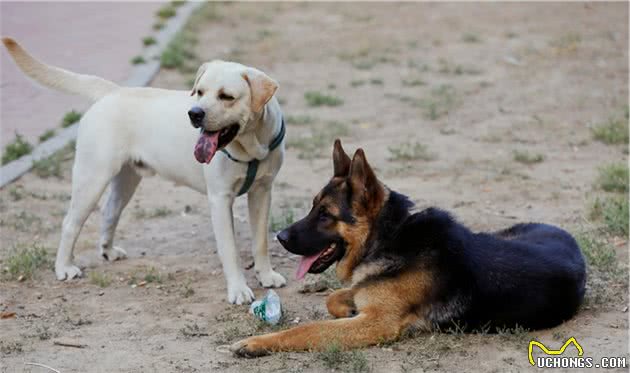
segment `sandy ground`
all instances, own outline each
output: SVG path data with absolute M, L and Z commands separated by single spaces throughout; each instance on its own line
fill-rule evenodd
M 543 221 L 577 231 L 584 227 L 588 201 L 598 193 L 593 186 L 599 165 L 626 160 L 623 146 L 608 146 L 593 140 L 589 126 L 621 114 L 628 100 L 628 4 L 405 4 L 223 4 L 216 6 L 200 26 L 196 51 L 199 61 L 215 58 L 233 59 L 263 69 L 280 82 L 280 98 L 289 123 L 287 157 L 274 189 L 273 215 L 275 228 L 307 211 L 312 197 L 332 174 L 330 155 L 333 137 L 341 136 L 348 151 L 363 147 L 380 177 L 392 188 L 412 196 L 420 207 L 434 205 L 451 210 L 460 220 L 476 230 L 494 230 L 521 221 Z M 17 312 L 15 317 L 0 321 L 0 372 L 44 372 L 24 362 L 40 362 L 65 372 L 225 371 L 310 372 L 329 371 L 324 354 L 285 353 L 253 360 L 239 360 L 224 352 L 221 346 L 270 329 L 253 321 L 245 306 L 229 306 L 204 196 L 156 177 L 145 179 L 120 221 L 116 243 L 129 251 L 129 260 L 104 264 L 96 255 L 99 215 L 93 214 L 85 226 L 75 249 L 78 262 L 85 266 L 88 277 L 66 283 L 56 282 L 51 270 L 41 270 L 33 280 L 0 282 L 0 312 Z M 362 371 L 362 358 L 373 372 L 470 371 L 499 372 L 532 370 L 527 359 L 527 344 L 532 337 L 556 349 L 571 335 L 578 339 L 586 356 L 628 356 L 627 281 L 603 283 L 613 296 L 596 302 L 599 289 L 589 288 L 586 304 L 575 318 L 551 330 L 499 335 L 423 334 L 389 345 L 367 348 L 332 365 L 339 371 Z M 63 164 L 63 179 L 41 179 L 32 173 L 0 191 L 2 217 L 0 258 L 9 257 L 12 248 L 38 243 L 54 254 L 69 196 L 71 159 Z M 278 291 L 285 305 L 286 326 L 326 317 L 324 293 L 299 294 L 301 284 L 291 280 L 298 260 L 281 249 L 270 234 L 272 262 L 290 280 L 288 286 Z M 245 200 L 240 198 L 235 205 L 236 225 L 243 266 L 251 262 Z M 189 74 L 163 70 L 154 86 L 189 89 Z M 425 144 L 428 155 L 408 162 L 392 156 L 407 142 Z M 304 99 L 307 90 L 342 98 L 340 106 L 310 107 Z M 544 155 L 544 161 L 529 165 L 514 161 L 514 150 Z M 619 239 L 617 257 L 626 272 L 628 255 L 624 238 Z M 85 344 L 83 348 L 61 347 L 52 343 L 61 337 Z M 257 296 L 264 295 L 251 270 L 246 275 Z M 98 277 L 111 280 L 107 287 L 97 287 Z

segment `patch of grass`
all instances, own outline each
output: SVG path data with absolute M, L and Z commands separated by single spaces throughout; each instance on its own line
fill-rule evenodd
M 48 326 L 46 325 L 41 325 L 36 328 L 35 332 L 38 339 L 43 341 L 44 340 L 49 340 L 53 335 Z
M 182 296 L 185 298 L 191 297 L 195 292 L 193 288 L 190 280 L 188 280 L 184 286 L 183 290 L 182 291 Z
M 35 161 L 34 160 L 32 165 L 34 174 L 42 178 L 47 178 L 53 176 L 61 179 L 63 177 L 62 172 L 62 165 L 63 161 L 70 158 L 74 150 L 75 142 L 70 142 L 63 148 L 46 158 Z
M 184 326 L 184 328 L 180 329 L 181 334 L 185 337 L 187 338 L 196 337 L 202 337 L 209 336 L 209 333 L 206 331 L 201 329 L 197 323 L 189 323 Z
M 544 161 L 544 157 L 543 155 L 538 153 L 534 154 L 527 151 L 523 151 L 515 150 L 513 153 L 513 159 L 518 162 L 521 163 L 531 165 L 529 164 L 534 164 L 539 163 Z
M 458 105 L 457 95 L 454 87 L 450 85 L 444 84 L 432 89 L 429 97 L 419 101 L 415 101 L 414 105 L 418 106 L 424 109 L 424 114 L 428 119 L 435 120 L 447 114 Z
M 425 145 L 417 142 L 413 143 L 409 142 L 405 142 L 394 146 L 389 146 L 388 149 L 391 155 L 392 156 L 388 159 L 397 161 L 402 160 L 402 161 L 419 160 L 429 161 L 435 159 L 435 155 L 430 153 Z
M 290 115 L 286 117 L 286 123 L 289 125 L 307 125 L 311 124 L 315 122 L 315 118 L 311 116 L 307 115 L 296 115 L 292 116 Z
M 96 285 L 102 288 L 104 288 L 108 287 L 111 283 L 111 279 L 108 275 L 103 272 L 98 272 L 94 271 L 89 273 L 89 282 L 94 285 Z
M 232 343 L 248 334 L 246 333 L 237 326 L 230 326 L 222 331 L 217 340 L 217 344 L 223 344 Z
M 312 107 L 329 106 L 338 106 L 343 104 L 343 100 L 337 97 L 330 95 L 323 94 L 319 92 L 315 91 L 307 91 L 304 95 L 307 105 Z
M 370 80 L 370 84 L 375 85 L 384 85 L 384 80 L 380 78 L 373 78 L 371 79 Z
M 292 224 L 295 220 L 295 216 L 293 210 L 289 208 L 284 208 L 280 216 L 272 215 L 270 225 L 270 232 L 278 232 L 283 229 Z
M 629 140 L 628 127 L 628 120 L 610 119 L 609 120 L 592 128 L 593 137 L 597 140 L 609 145 L 620 144 L 628 144 Z
M 323 150 L 329 150 L 333 140 L 336 138 L 348 135 L 349 131 L 346 125 L 340 122 L 331 122 L 324 126 L 311 126 L 311 131 L 308 136 L 300 137 L 291 137 L 287 143 L 287 147 L 299 149 L 298 158 L 303 159 L 312 159 L 320 156 L 323 152 Z
M 176 7 L 171 4 L 168 4 L 157 10 L 156 14 L 160 19 L 165 20 L 171 18 L 175 16 L 177 12 Z
M 629 215 L 629 203 L 627 194 L 616 196 L 609 196 L 602 199 L 597 198 L 593 204 L 589 216 L 592 220 L 602 220 L 604 223 L 607 231 L 611 234 L 624 237 L 628 237 Z
M 371 370 L 369 366 L 368 361 L 363 352 L 357 350 L 351 351 L 345 351 L 341 349 L 338 343 L 332 343 L 324 350 L 314 355 L 315 359 L 321 361 L 326 369 L 330 369 L 356 373 L 363 372 L 368 372 Z
M 14 141 L 8 144 L 5 149 L 3 153 L 1 161 L 2 165 L 6 164 L 23 156 L 31 153 L 33 148 L 31 144 L 23 138 L 20 134 L 16 133 Z
M 142 38 L 142 42 L 144 46 L 149 46 L 153 45 L 157 43 L 157 41 L 154 37 L 150 36 L 149 36 Z
M 3 261 L 3 272 L 5 273 L 5 277 L 10 280 L 26 279 L 30 279 L 34 277 L 37 270 L 52 267 L 52 261 L 46 249 L 36 244 L 31 246 L 18 246 L 13 248 L 9 257 Z
M 462 41 L 466 43 L 477 43 L 481 42 L 481 39 L 479 35 L 475 33 L 474 33 L 469 32 L 462 35 Z
M 5 227 L 9 227 L 17 231 L 24 232 L 31 232 L 36 231 L 42 228 L 42 219 L 38 216 L 32 213 L 25 211 L 20 211 L 20 212 L 10 217 L 0 219 L 0 226 Z
M 130 62 L 134 65 L 143 64 L 147 63 L 146 62 L 145 58 L 142 56 L 138 55 L 138 56 L 133 57 Z
M 56 133 L 57 132 L 53 129 L 49 129 L 39 136 L 39 141 L 40 143 L 44 142 L 49 139 L 53 137 Z
M 609 192 L 613 192 L 628 193 L 629 187 L 629 179 L 628 165 L 624 163 L 615 163 L 609 165 L 603 166 L 599 168 L 599 175 L 596 183 L 602 190 Z
M 153 30 L 160 30 L 165 27 L 165 23 L 162 21 L 156 21 L 152 26 Z
M 580 34 L 574 32 L 570 32 L 565 34 L 558 38 L 551 40 L 549 44 L 559 52 L 568 52 L 575 51 L 580 43 L 582 39 Z
M 56 153 L 51 156 L 37 161 L 33 161 L 32 165 L 33 171 L 37 175 L 42 178 L 47 178 L 51 176 L 54 176 L 58 178 L 62 177 L 61 165 L 63 160 L 63 155 Z
M 158 207 L 152 210 L 140 209 L 134 212 L 134 216 L 138 219 L 149 219 L 165 217 L 172 214 L 173 211 L 166 207 Z
M 148 272 L 144 274 L 143 280 L 147 282 L 148 283 L 154 283 L 162 284 L 163 282 L 163 278 L 162 274 L 153 267 L 151 267 Z
M 165 68 L 176 68 L 181 72 L 187 72 L 186 61 L 194 61 L 196 57 L 192 51 L 197 42 L 197 40 L 192 32 L 183 31 L 178 33 L 168 45 L 163 52 L 160 58 L 161 66 Z
M 423 86 L 427 84 L 426 82 L 420 79 L 416 78 L 417 79 L 402 79 L 401 81 L 402 85 L 408 87 Z
M 614 275 L 618 273 L 618 262 L 614 248 L 600 235 L 592 232 L 581 232 L 575 235 L 576 240 L 589 266 L 590 267 L 604 273 Z
M 185 4 L 187 2 L 184 0 L 173 0 L 172 2 L 171 0 L 171 5 L 176 8 L 181 6 Z
M 82 117 L 82 113 L 79 112 L 74 110 L 70 110 L 72 111 L 66 113 L 62 119 L 61 124 L 61 128 L 66 128 L 79 121 L 80 121 L 81 117 Z

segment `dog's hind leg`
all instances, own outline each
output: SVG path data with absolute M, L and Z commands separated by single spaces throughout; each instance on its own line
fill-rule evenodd
M 111 164 L 101 167 L 93 162 L 95 157 L 86 152 L 77 152 L 76 160 L 73 169 L 72 193 L 69 210 L 63 221 L 61 238 L 57 254 L 55 265 L 56 276 L 58 280 L 70 279 L 81 275 L 81 270 L 72 263 L 74 246 L 81 229 L 86 220 L 101 196 L 107 184 L 115 172 Z
M 286 281 L 283 276 L 273 270 L 270 261 L 268 250 L 268 234 L 269 214 L 271 202 L 271 184 L 261 182 L 249 191 L 248 196 L 248 201 L 249 219 L 252 235 L 252 254 L 254 258 L 256 275 L 263 287 L 280 287 L 285 285 Z
M 115 231 L 120 217 L 123 210 L 133 195 L 142 177 L 130 165 L 126 164 L 122 168 L 118 174 L 114 177 L 110 183 L 110 190 L 107 202 L 102 210 L 101 234 L 98 247 L 100 255 L 105 259 L 111 261 L 126 258 L 126 252 L 121 248 L 113 246 Z

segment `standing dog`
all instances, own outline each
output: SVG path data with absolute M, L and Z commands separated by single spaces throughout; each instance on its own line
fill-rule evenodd
M 274 94 L 279 85 L 262 71 L 235 63 L 216 61 L 205 63 L 199 68 L 192 92 L 147 88 L 125 88 L 98 77 L 78 74 L 44 64 L 34 59 L 11 38 L 2 38 L 4 45 L 23 72 L 39 83 L 64 92 L 86 96 L 96 102 L 82 117 L 78 132 L 75 161 L 72 173 L 72 194 L 69 211 L 64 219 L 61 238 L 55 264 L 56 277 L 61 281 L 81 275 L 80 269 L 72 263 L 74 246 L 80 230 L 109 183 L 111 188 L 108 200 L 102 211 L 103 220 L 98 248 L 103 258 L 112 261 L 126 257 L 125 250 L 113 246 L 114 234 L 120 215 L 132 196 L 143 175 L 157 173 L 170 180 L 207 194 L 220 258 L 226 278 L 229 302 L 239 304 L 251 302 L 254 297 L 240 266 L 235 242 L 232 209 L 234 199 L 245 181 L 249 161 L 259 162 L 248 194 L 249 219 L 253 235 L 253 253 L 257 277 L 264 287 L 277 287 L 285 285 L 284 277 L 273 270 L 268 256 L 267 233 L 272 183 L 282 164 L 284 153 L 282 138 L 284 127 L 281 110 Z M 270 150 L 269 143 L 280 145 Z
M 316 322 L 284 331 L 246 339 L 230 346 L 237 355 L 252 357 L 275 351 L 321 350 L 336 342 L 343 348 L 361 347 L 394 340 L 407 328 L 414 326 L 427 330 L 455 327 L 463 329 L 495 332 L 499 328 L 519 326 L 534 329 L 554 326 L 573 316 L 583 299 L 585 283 L 585 264 L 579 248 L 572 236 L 559 228 L 543 224 L 519 224 L 497 233 L 473 233 L 445 212 L 434 208 L 412 213 L 413 204 L 408 198 L 389 189 L 376 178 L 360 148 L 351 160 L 336 140 L 334 150 L 334 176 L 313 200 L 313 208 L 307 216 L 281 232 L 277 238 L 288 251 L 303 256 L 296 275 L 301 279 L 307 272 L 320 273 L 335 262 L 337 278 L 351 284 L 350 288 L 334 291 L 327 300 L 327 309 L 337 320 Z

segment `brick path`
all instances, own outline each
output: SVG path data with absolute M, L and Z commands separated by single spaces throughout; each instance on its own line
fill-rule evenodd
M 0 2 L 1 36 L 11 36 L 20 42 L 35 56 L 46 62 L 77 72 L 93 74 L 118 82 L 125 81 L 132 67 L 130 60 L 142 51 L 142 37 L 155 33 L 150 26 L 156 21 L 155 12 L 162 4 L 153 2 L 135 3 L 102 2 L 54 3 L 40 2 L 34 3 Z M 58 127 L 62 117 L 70 109 L 83 110 L 89 106 L 89 101 L 81 97 L 71 96 L 40 87 L 29 80 L 18 70 L 3 47 L 0 56 L 0 144 L 2 148 L 13 139 L 16 130 L 36 145 L 38 136 L 48 129 Z

